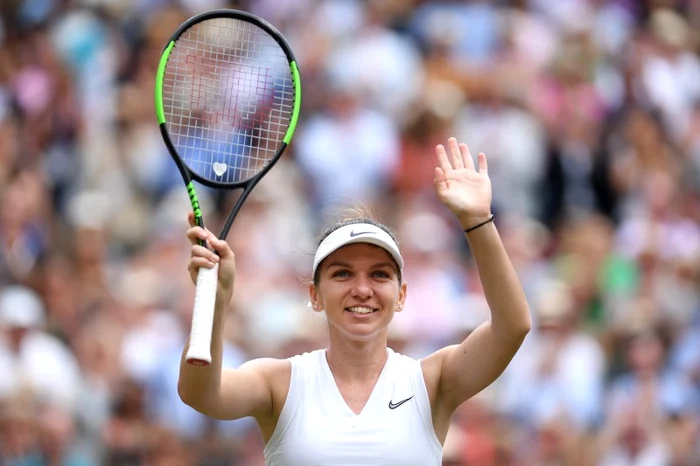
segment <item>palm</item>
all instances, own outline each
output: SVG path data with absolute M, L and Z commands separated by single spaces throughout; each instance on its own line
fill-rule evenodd
M 435 188 L 439 199 L 444 204 L 457 216 L 460 221 L 467 222 L 471 219 L 485 217 L 490 214 L 492 195 L 491 183 L 488 176 L 486 158 L 483 153 L 479 153 L 479 171 L 475 170 L 469 150 L 465 144 L 458 145 L 454 138 L 450 138 L 448 143 L 449 157 L 444 147 L 440 144 L 436 149 L 438 165 L 435 170 Z

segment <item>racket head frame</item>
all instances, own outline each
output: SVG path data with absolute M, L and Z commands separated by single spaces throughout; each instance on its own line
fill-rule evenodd
M 275 164 L 287 147 L 295 131 L 299 116 L 301 100 L 301 83 L 299 71 L 293 51 L 284 37 L 272 24 L 257 16 L 243 11 L 232 9 L 216 9 L 193 16 L 180 25 L 170 38 L 163 50 L 156 75 L 155 96 L 156 114 L 162 138 L 186 185 L 194 213 L 197 225 L 204 226 L 198 200 L 194 186 L 193 180 L 205 186 L 220 189 L 230 189 L 243 188 L 244 190 L 237 200 L 223 227 L 220 238 L 226 237 L 235 217 L 253 188 Z M 230 18 L 248 22 L 264 30 L 281 48 L 289 63 L 291 76 L 294 87 L 294 105 L 289 125 L 282 141 L 276 152 L 258 173 L 248 179 L 234 182 L 220 182 L 203 177 L 189 168 L 179 155 L 173 143 L 167 128 L 163 99 L 163 81 L 169 57 L 179 37 L 188 30 L 200 22 L 219 18 Z

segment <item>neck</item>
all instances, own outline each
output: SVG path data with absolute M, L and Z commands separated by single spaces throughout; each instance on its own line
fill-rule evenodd
M 387 348 L 387 342 L 386 338 L 377 338 L 370 341 L 362 342 L 348 340 L 347 338 L 334 338 L 331 333 L 330 346 L 326 353 L 326 357 L 329 365 L 335 377 L 347 380 L 358 380 L 375 377 L 382 369 L 388 357 Z

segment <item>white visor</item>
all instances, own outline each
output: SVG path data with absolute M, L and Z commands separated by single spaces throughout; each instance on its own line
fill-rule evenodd
M 369 243 L 380 247 L 384 249 L 391 255 L 398 265 L 400 271 L 402 271 L 404 263 L 397 244 L 389 234 L 380 228 L 374 225 L 365 223 L 358 223 L 344 226 L 336 230 L 329 235 L 322 241 L 317 250 L 314 258 L 312 276 L 315 276 L 318 265 L 328 256 L 338 249 L 346 245 L 356 243 Z

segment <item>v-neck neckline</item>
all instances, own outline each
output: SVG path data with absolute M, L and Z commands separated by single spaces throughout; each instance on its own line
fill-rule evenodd
M 387 358 L 367 400 L 359 413 L 355 413 L 348 404 L 344 398 L 336 381 L 327 359 L 327 350 L 321 351 L 321 355 L 323 370 L 329 384 L 333 387 L 327 395 L 332 398 L 337 406 L 342 406 L 342 410 L 354 419 L 361 418 L 373 401 L 378 395 L 376 394 L 384 379 L 385 379 L 391 357 L 392 350 L 387 347 Z

